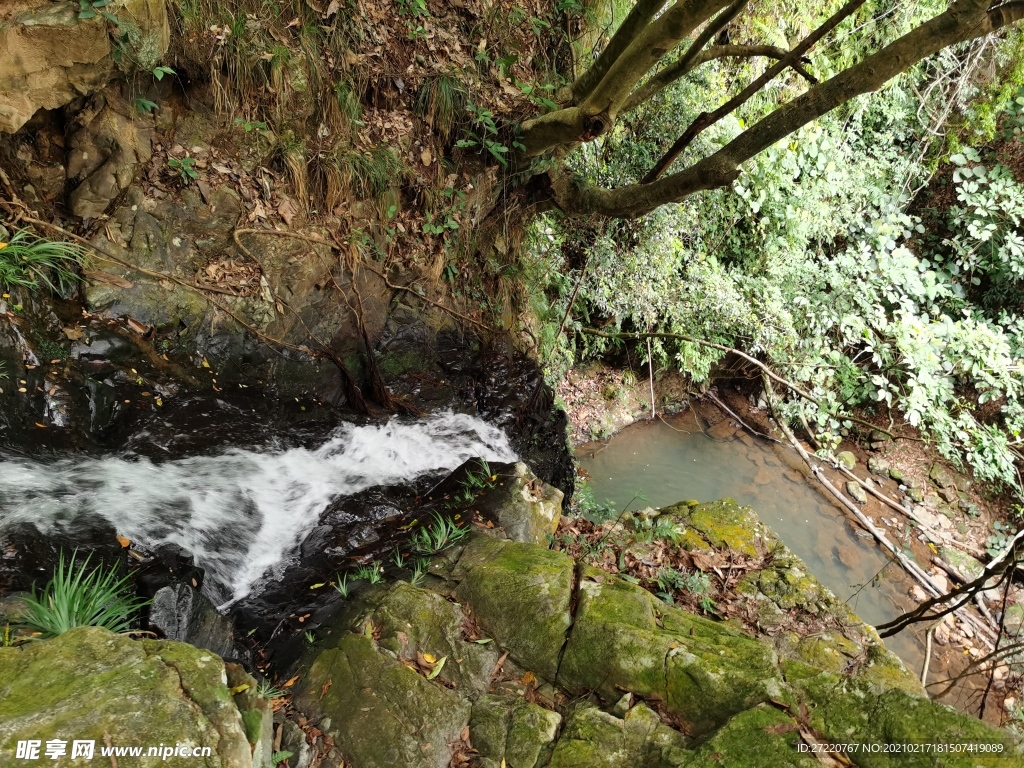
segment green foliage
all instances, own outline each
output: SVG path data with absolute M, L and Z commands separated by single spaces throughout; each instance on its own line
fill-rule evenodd
M 379 584 L 383 579 L 383 564 L 375 560 L 370 563 L 362 565 L 355 570 L 353 574 L 353 580 L 358 581 L 363 580 L 367 581 L 371 584 Z M 345 596 L 348 596 L 346 591 Z
M 134 101 L 136 112 L 140 114 L 148 114 L 160 108 L 159 105 L 155 102 L 138 96 Z
M 118 633 L 129 631 L 139 610 L 150 602 L 134 596 L 130 575 L 119 578 L 116 566 L 88 568 L 91 555 L 78 565 L 76 551 L 67 564 L 62 552 L 55 572 L 40 594 L 33 588 L 30 596 L 23 598 L 27 607 L 25 622 L 46 637 L 53 637 L 79 626 L 98 626 Z
M 286 761 L 294 755 L 294 753 L 286 750 L 282 750 L 273 753 L 271 757 L 271 764 L 275 767 Z
M 419 530 L 412 536 L 412 546 L 414 551 L 426 555 L 434 555 L 458 543 L 468 536 L 470 530 L 461 527 L 453 520 L 443 516 L 438 513 L 434 513 L 432 522 Z
M 350 589 L 348 581 L 348 575 L 347 573 L 340 576 L 337 576 L 333 585 L 335 590 L 344 598 L 348 598 Z
M 176 72 L 172 68 L 165 66 L 157 66 L 152 70 L 152 74 L 158 81 L 162 81 L 163 77 L 167 75 L 176 75 Z
M 188 185 L 190 181 L 198 178 L 198 172 L 195 168 L 195 159 L 190 157 L 186 157 L 179 159 L 173 158 L 167 159 L 167 164 L 170 169 L 174 171 L 183 185 Z
M 79 246 L 72 243 L 38 238 L 25 229 L 16 231 L 7 243 L 0 242 L 0 288 L 26 287 L 33 290 L 45 285 L 53 294 L 68 296 L 80 278 L 76 270 L 85 263 L 85 251 Z
M 109 5 L 110 0 L 78 0 L 79 6 L 79 10 L 77 18 L 81 20 L 88 20 L 100 15 L 108 21 L 116 25 L 120 25 L 120 21 L 116 15 L 102 9 Z
M 954 155 L 955 207 L 929 215 L 911 195 L 927 183 L 943 144 L 922 128 L 922 114 L 943 111 L 942 90 L 927 87 L 962 70 L 955 51 L 916 68 L 884 90 L 826 116 L 747 162 L 732 188 L 694 196 L 635 221 L 574 222 L 550 213 L 536 222 L 529 238 L 528 268 L 546 287 L 544 299 L 536 301 L 540 344 L 553 374 L 584 358 L 622 350 L 623 343 L 572 334 L 581 325 L 642 332 L 651 330 L 694 337 L 753 353 L 815 396 L 820 407 L 780 390 L 778 410 L 798 424 L 802 415 L 826 447 L 837 444 L 842 430 L 854 427 L 841 416 L 855 408 L 896 412 L 931 438 L 944 455 L 970 466 L 978 478 L 1016 486 L 1024 407 L 1020 400 L 1024 369 L 1024 242 L 1021 238 L 1022 184 L 982 154 L 965 149 Z M 699 77 L 683 79 L 627 118 L 627 125 L 577 150 L 570 163 L 586 179 L 609 187 L 634 182 L 659 157 L 667 137 L 674 137 L 750 63 L 702 66 Z M 709 380 L 724 353 L 699 344 L 654 338 L 655 365 L 680 369 L 696 381 Z M 693 150 L 701 154 L 735 138 L 747 124 L 772 107 L 779 92 L 769 91 L 698 138 Z M 902 6 L 885 34 L 906 28 L 936 8 Z M 830 50 L 813 61 L 819 77 L 846 65 L 850 51 Z M 584 262 L 588 267 L 564 337 L 554 337 Z M 1011 98 L 1002 125 L 1013 126 L 1023 105 Z M 646 344 L 635 353 L 646 358 Z
M 491 111 L 478 106 L 468 101 L 466 109 L 470 115 L 470 126 L 463 131 L 465 138 L 458 140 L 456 146 L 462 148 L 478 148 L 482 151 L 486 150 L 504 167 L 508 166 L 507 156 L 510 148 L 498 140 L 498 128 Z
M 271 681 L 264 679 L 259 682 L 257 688 L 256 692 L 258 696 L 269 700 L 281 698 L 285 696 L 284 691 L 274 685 Z
M 240 117 L 234 119 L 234 123 L 243 129 L 247 133 L 251 133 L 255 131 L 260 132 L 267 131 L 268 127 L 266 123 L 261 121 L 250 121 Z

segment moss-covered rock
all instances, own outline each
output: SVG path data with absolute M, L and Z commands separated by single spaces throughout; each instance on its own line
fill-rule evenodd
M 822 764 L 812 754 L 800 752 L 802 742 L 797 723 L 787 715 L 769 705 L 760 705 L 735 716 L 712 736 L 682 764 L 686 768 L 784 768 L 821 768 Z
M 625 690 L 662 701 L 671 712 L 687 721 L 695 733 L 703 733 L 725 722 L 732 715 L 768 699 L 782 696 L 782 682 L 775 655 L 769 646 L 728 627 L 662 604 L 645 590 L 622 579 L 589 568 L 584 570 L 580 584 L 576 617 L 559 672 L 558 683 L 576 694 L 593 690 L 612 702 Z
M 308 714 L 321 717 L 320 728 L 332 735 L 338 748 L 359 768 L 447 768 L 452 758 L 451 744 L 458 742 L 470 716 L 471 705 L 455 691 L 425 677 L 375 645 L 372 639 L 362 634 L 346 633 L 332 647 L 318 653 L 296 687 L 295 705 Z
M 481 536 L 471 541 L 462 555 L 453 575 L 458 583 L 455 595 L 470 606 L 473 615 L 484 629 L 523 667 L 550 681 L 555 679 L 561 650 L 571 623 L 570 612 L 574 570 L 574 562 L 564 554 L 528 544 L 500 540 Z
M 708 544 L 717 549 L 727 549 L 753 557 L 757 555 L 759 547 L 766 531 L 751 508 L 738 505 L 734 500 L 728 498 L 708 503 L 700 504 L 685 502 L 661 509 L 661 513 L 671 515 L 677 518 L 682 525 L 692 527 Z
M 448 601 L 438 593 L 400 582 L 392 586 L 378 604 L 371 617 L 372 624 L 379 633 L 379 645 L 393 652 L 400 658 L 415 660 L 418 654 L 429 654 L 436 658 L 448 657 L 440 677 L 456 684 L 459 688 L 477 692 L 486 692 L 500 652 L 494 644 L 479 644 L 466 641 L 464 634 L 466 617 L 459 605 Z
M 470 739 L 481 760 L 481 768 L 498 768 L 503 764 L 508 768 L 535 768 L 546 764 L 562 717 L 557 713 L 516 697 L 501 695 L 485 695 L 474 704 L 470 724 Z
M 13 765 L 18 740 L 95 740 L 97 752 L 109 733 L 110 743 L 120 746 L 149 746 L 186 744 L 192 747 L 211 747 L 212 755 L 206 758 L 143 756 L 132 763 L 142 767 L 264 768 L 269 765 L 269 740 L 253 756 L 244 721 L 250 702 L 234 700 L 231 694 L 224 663 L 214 654 L 182 643 L 150 640 L 138 642 L 99 628 L 81 627 L 49 640 L 39 640 L 0 651 L 0 764 Z M 58 767 L 79 765 L 81 760 L 71 760 L 69 748 L 66 755 L 46 763 Z M 260 713 L 260 741 L 265 725 Z
M 662 724 L 657 714 L 643 704 L 638 704 L 626 712 L 621 719 L 592 706 L 579 708 L 568 721 L 565 731 L 555 747 L 549 768 L 675 768 L 686 764 L 686 738 L 678 732 Z
M 1018 765 L 1021 759 L 1008 734 L 929 699 L 915 696 L 898 689 L 885 690 L 879 683 L 830 673 L 822 673 L 800 679 L 790 678 L 808 713 L 808 725 L 827 740 L 835 742 L 877 745 L 856 755 L 855 762 L 860 768 L 877 768 L 931 766 L 947 768 Z M 994 752 L 928 753 L 923 745 L 919 751 L 885 751 L 885 744 L 908 745 L 963 744 L 992 745 Z

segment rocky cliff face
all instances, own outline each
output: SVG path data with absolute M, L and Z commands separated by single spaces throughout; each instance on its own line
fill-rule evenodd
M 115 0 L 102 9 L 117 17 L 124 50 L 115 63 L 116 44 L 108 30 L 109 19 L 98 14 L 88 19 L 79 18 L 79 8 L 73 3 L 15 0 L 0 9 L 0 132 L 12 133 L 20 128 L 40 109 L 52 110 L 99 90 L 113 77 L 119 67 L 149 69 L 157 65 L 169 46 L 170 36 L 165 3 L 161 0 Z

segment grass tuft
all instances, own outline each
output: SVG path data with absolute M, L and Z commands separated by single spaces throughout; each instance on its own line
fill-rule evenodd
M 79 565 L 76 552 L 67 564 L 62 552 L 56 571 L 41 593 L 37 593 L 34 587 L 30 596 L 23 598 L 27 606 L 26 623 L 46 637 L 53 637 L 79 626 L 98 626 L 120 634 L 130 630 L 139 610 L 150 602 L 134 595 L 129 576 L 118 578 L 116 567 L 104 567 L 88 568 L 91 554 Z
M 412 538 L 412 546 L 416 552 L 427 555 L 433 555 L 458 543 L 468 536 L 470 530 L 461 527 L 451 519 L 435 513 L 431 523 L 418 531 Z
M 419 91 L 417 102 L 417 109 L 442 140 L 447 142 L 452 136 L 460 119 L 466 111 L 468 100 L 468 93 L 464 84 L 456 78 L 448 75 L 440 75 L 427 79 Z
M 17 230 L 7 243 L 0 242 L 0 288 L 22 287 L 35 289 L 45 285 L 52 293 L 67 297 L 80 278 L 76 270 L 85 263 L 85 250 L 76 244 L 39 238 L 26 230 Z

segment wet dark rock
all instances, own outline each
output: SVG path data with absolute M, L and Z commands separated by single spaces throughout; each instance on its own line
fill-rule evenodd
M 39 589 L 49 580 L 63 553 L 66 562 L 77 550 L 80 563 L 88 555 L 92 564 L 104 563 L 108 566 L 118 566 L 126 572 L 130 561 L 126 551 L 116 539 L 116 531 L 104 520 L 81 516 L 71 523 L 43 532 L 30 523 L 16 523 L 0 530 L 0 592 L 27 590 L 35 584 Z
M 163 587 L 157 591 L 150 606 L 148 623 L 166 639 L 186 642 L 197 647 L 207 649 L 222 657 L 230 658 L 235 656 L 234 645 L 234 629 L 230 620 L 220 614 L 207 598 L 187 584 L 177 584 Z
M 101 439 L 111 433 L 118 425 L 125 412 L 124 405 L 115 388 L 109 384 L 91 379 L 87 379 L 85 383 L 89 398 L 89 429 L 92 434 Z
M 74 344 L 71 350 L 71 356 L 76 359 L 92 361 L 123 361 L 138 353 L 135 347 L 123 336 L 108 330 L 99 330 L 91 333 L 80 342 Z

